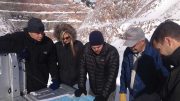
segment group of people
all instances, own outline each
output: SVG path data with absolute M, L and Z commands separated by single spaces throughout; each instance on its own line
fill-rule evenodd
M 78 85 L 78 87 L 74 93 L 77 98 L 83 94 L 87 95 L 87 93 L 95 97 L 94 101 L 115 101 L 116 80 L 118 73 L 120 64 L 119 63 L 119 54 L 116 48 L 104 41 L 103 33 L 97 30 L 90 32 L 89 37 L 89 41 L 84 46 L 81 41 L 77 40 L 77 34 L 75 29 L 70 24 L 62 23 L 55 26 L 54 31 L 54 35 L 58 41 L 55 43 L 44 34 L 45 27 L 41 20 L 41 19 L 32 17 L 28 22 L 27 27 L 22 31 L 4 35 L 5 36 L 0 36 L 0 54 L 5 53 L 16 53 L 20 59 L 25 59 L 26 74 L 27 82 L 26 88 L 28 93 L 42 89 L 47 87 L 50 72 L 53 83 L 48 87 L 54 90 L 59 88 L 60 84 L 65 84 L 73 87 Z M 180 26 L 173 21 L 167 20 L 159 25 L 154 32 L 150 41 L 145 38 L 145 34 L 141 28 L 137 27 L 131 27 L 124 33 L 125 41 L 124 45 L 128 47 L 124 51 L 123 61 L 121 66 L 120 89 L 120 101 L 127 101 L 127 89 L 129 92 L 129 101 L 176 101 L 180 100 L 180 96 L 177 95 L 180 91 L 180 80 L 179 76 L 180 76 L 179 62 L 180 60 L 178 56 L 180 44 Z M 86 90 L 86 87 L 87 73 L 90 87 L 89 91 Z
M 5 36 L 0 36 L 0 54 L 7 53 L 17 53 L 18 59 L 25 59 L 25 63 L 27 83 L 26 82 L 27 93 L 39 90 L 47 87 L 49 76 L 49 72 L 52 79 L 52 84 L 48 87 L 54 90 L 59 88 L 60 84 L 64 84 L 68 85 L 72 87 L 76 86 L 78 83 L 78 88 L 75 92 L 75 96 L 81 96 L 82 93 L 87 94 L 86 87 L 86 75 L 89 74 L 90 90 L 88 93 L 95 96 L 95 101 L 104 101 L 111 98 L 111 101 L 114 101 L 115 96 L 116 82 L 116 78 L 118 74 L 119 64 L 119 55 L 117 49 L 104 41 L 103 34 L 99 31 L 96 30 L 91 32 L 89 36 L 89 42 L 85 45 L 80 41 L 76 39 L 76 31 L 70 24 L 64 23 L 59 24 L 55 26 L 54 31 L 54 35 L 58 41 L 55 44 L 51 39 L 46 36 L 44 32 L 45 28 L 43 23 L 42 23 L 41 19 L 32 17 L 34 18 L 29 19 L 27 25 L 23 31 L 13 33 L 4 35 Z
M 150 40 L 150 42 L 145 38 L 145 34 L 141 28 L 131 28 L 127 30 L 124 34 L 126 40 L 123 45 L 127 46 L 126 50 L 124 52 L 123 60 L 121 68 L 120 87 L 120 101 L 127 101 L 126 96 L 127 92 L 127 88 L 129 92 L 129 101 L 178 101 L 180 100 L 180 96 L 178 95 L 180 92 L 180 64 L 179 52 L 180 46 L 180 25 L 170 20 L 165 20 L 167 21 L 162 22 L 155 30 Z

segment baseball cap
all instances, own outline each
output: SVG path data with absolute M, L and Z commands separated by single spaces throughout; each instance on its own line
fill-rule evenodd
M 128 47 L 132 47 L 138 42 L 144 39 L 145 39 L 145 34 L 141 28 L 137 27 L 132 27 L 130 28 L 124 33 L 125 39 L 126 40 L 123 45 Z

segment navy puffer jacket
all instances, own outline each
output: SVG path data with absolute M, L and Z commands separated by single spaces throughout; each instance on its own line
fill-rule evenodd
M 115 90 L 116 84 L 116 78 L 118 73 L 119 65 L 119 56 L 118 52 L 116 48 L 107 43 L 104 43 L 104 45 L 100 54 L 98 55 L 97 55 L 93 52 L 89 43 L 88 42 L 85 46 L 84 53 L 80 63 L 80 73 L 79 88 L 84 89 L 85 89 L 86 79 L 86 74 L 90 75 L 89 76 L 90 87 L 94 94 L 97 95 L 104 96 L 102 97 L 108 98 L 109 94 Z

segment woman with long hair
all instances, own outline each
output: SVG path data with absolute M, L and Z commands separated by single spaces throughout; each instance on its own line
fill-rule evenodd
M 62 83 L 71 86 L 75 86 L 73 85 L 77 84 L 79 76 L 79 63 L 82 51 L 83 51 L 83 45 L 81 41 L 77 40 L 76 39 L 76 31 L 71 25 L 66 23 L 63 23 L 61 24 L 56 25 L 54 31 L 54 35 L 58 41 L 58 42 L 54 44 L 56 44 L 58 61 L 59 73 L 59 77 L 60 83 Z

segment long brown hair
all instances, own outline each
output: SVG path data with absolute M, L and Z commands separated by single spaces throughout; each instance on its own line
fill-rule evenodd
M 63 40 L 62 40 L 65 33 L 68 34 L 71 40 L 70 39 L 70 44 L 71 50 L 73 54 L 73 56 L 76 56 L 76 52 L 74 46 L 74 41 L 72 37 L 72 35 L 65 31 L 61 32 L 63 34 L 60 34 L 60 38 L 62 41 L 64 47 L 64 43 Z

